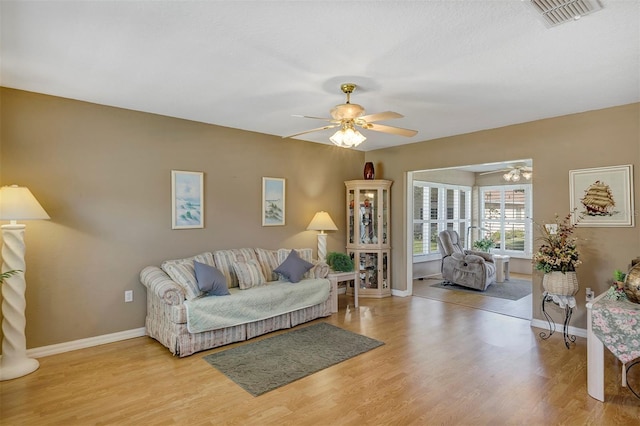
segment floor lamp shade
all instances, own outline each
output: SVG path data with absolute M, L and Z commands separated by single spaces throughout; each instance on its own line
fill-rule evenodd
M 315 214 L 312 220 L 308 225 L 307 230 L 315 230 L 320 231 L 318 235 L 318 259 L 324 262 L 326 259 L 326 235 L 325 231 L 335 231 L 338 229 L 328 213 L 324 211 L 320 211 Z
M 2 312 L 3 316 L 2 325 L 3 336 L 2 343 L 2 355 L 0 359 L 0 380 L 7 380 L 17 378 L 35 371 L 39 366 L 38 360 L 27 358 L 25 333 L 26 321 L 25 314 L 26 304 L 25 293 L 26 289 L 25 272 L 26 268 L 24 234 L 26 226 L 15 222 L 19 220 L 48 219 L 50 217 L 27 188 L 13 185 L 0 188 L 0 220 L 11 220 L 10 224 L 1 225 L 3 242 L 2 249 L 2 272 L 15 270 L 22 271 L 5 279 L 2 285 Z
M 33 195 L 28 188 L 13 185 L 0 188 L 0 220 L 22 220 L 45 219 L 50 219 L 49 215 L 45 211 Z

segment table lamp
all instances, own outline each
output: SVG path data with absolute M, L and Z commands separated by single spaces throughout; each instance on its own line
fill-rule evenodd
M 27 188 L 14 185 L 0 188 L 0 220 L 10 220 L 10 224 L 1 225 L 3 239 L 2 254 L 2 273 L 14 270 L 23 271 L 5 279 L 2 285 L 2 312 L 3 316 L 2 325 L 3 338 L 2 343 L 2 355 L 0 359 L 0 380 L 9 380 L 26 375 L 36 370 L 39 366 L 38 360 L 27 358 L 25 330 L 26 324 L 25 311 L 26 305 L 25 292 L 26 288 L 25 273 L 25 245 L 24 240 L 25 224 L 16 224 L 16 220 L 51 219 L 46 212 Z
M 318 235 L 318 260 L 322 262 L 326 261 L 326 235 L 325 231 L 335 231 L 338 229 L 328 213 L 324 211 L 321 211 L 316 213 L 312 220 L 308 225 L 307 230 L 315 230 L 320 231 Z

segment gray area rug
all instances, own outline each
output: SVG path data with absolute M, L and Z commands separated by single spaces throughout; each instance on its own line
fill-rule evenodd
M 477 290 L 453 284 L 447 284 L 444 282 L 433 284 L 430 287 L 440 288 L 450 290 L 460 291 L 469 293 L 498 298 L 512 300 L 518 300 L 532 293 L 532 285 L 531 281 L 515 279 L 511 278 L 510 280 L 502 283 L 495 283 L 491 285 L 484 291 Z
M 237 347 L 205 356 L 206 361 L 254 396 L 260 395 L 385 344 L 384 343 L 340 328 L 326 323 L 319 323 L 258 341 L 252 341 Z

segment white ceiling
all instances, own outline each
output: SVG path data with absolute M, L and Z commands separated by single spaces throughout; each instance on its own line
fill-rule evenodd
M 383 124 L 418 130 L 417 136 L 409 138 L 362 130 L 368 139 L 358 149 L 370 150 L 640 101 L 640 1 L 602 0 L 603 9 L 576 21 L 548 29 L 527 3 L 520 0 L 470 1 L 6 1 L 0 1 L 1 44 L 0 82 L 2 86 L 281 136 L 321 126 L 323 122 L 291 116 L 295 114 L 328 117 L 330 108 L 345 101 L 339 87 L 344 81 L 359 84 L 351 102 L 363 105 L 369 113 L 393 110 L 406 116 Z M 298 137 L 304 140 L 329 144 L 331 129 Z

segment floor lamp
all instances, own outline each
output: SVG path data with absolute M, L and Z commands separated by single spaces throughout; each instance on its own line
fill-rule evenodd
M 24 234 L 26 226 L 22 224 L 17 224 L 15 220 L 46 219 L 50 218 L 27 187 L 13 185 L 0 188 L 0 220 L 10 220 L 10 224 L 1 225 L 3 242 L 2 251 L 2 273 L 14 270 L 23 271 L 5 279 L 2 285 L 2 312 L 3 316 L 2 325 L 3 338 L 2 343 L 2 355 L 0 359 L 0 380 L 8 380 L 20 377 L 35 371 L 39 366 L 38 360 L 27 358 L 25 330 L 26 324 L 25 311 L 26 305 L 25 292 L 26 288 L 25 273 L 25 251 Z
M 318 234 L 318 260 L 322 262 L 326 262 L 326 249 L 327 245 L 326 240 L 327 235 L 324 231 L 335 231 L 338 229 L 328 213 L 324 211 L 321 211 L 316 213 L 312 220 L 308 225 L 307 230 L 315 230 L 320 231 Z

